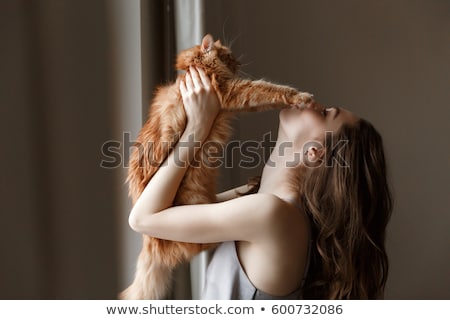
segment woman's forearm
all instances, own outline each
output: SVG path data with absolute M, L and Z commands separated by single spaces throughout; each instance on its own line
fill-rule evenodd
M 201 148 L 201 144 L 200 140 L 196 140 L 193 131 L 187 129 L 182 135 L 175 147 L 168 157 L 151 179 L 136 202 L 130 214 L 129 221 L 131 226 L 139 224 L 139 219 L 145 215 L 154 214 L 172 206 L 176 193 L 189 165 L 194 158 L 196 152 Z
M 180 80 L 180 93 L 182 98 L 187 120 L 186 127 L 178 142 L 166 160 L 153 176 L 136 202 L 130 214 L 129 221 L 130 226 L 135 230 L 143 230 L 142 227 L 149 216 L 162 211 L 172 206 L 179 187 L 189 165 L 194 158 L 196 153 L 200 150 L 202 143 L 207 137 L 215 118 L 220 110 L 220 106 L 219 101 L 212 87 L 209 79 L 203 70 L 198 70 L 190 67 L 190 71 L 186 75 L 185 80 Z

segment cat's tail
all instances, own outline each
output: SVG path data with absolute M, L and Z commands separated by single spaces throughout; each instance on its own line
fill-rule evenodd
M 164 263 L 154 255 L 152 255 L 152 240 L 150 237 L 144 236 L 144 244 L 137 261 L 136 272 L 133 283 L 126 289 L 119 294 L 119 299 L 130 300 L 142 300 L 165 299 L 167 298 L 171 285 L 173 268 Z

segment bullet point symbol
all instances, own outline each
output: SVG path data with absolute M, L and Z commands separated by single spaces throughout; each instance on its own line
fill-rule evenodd
M 261 311 L 265 311 L 265 308 L 263 307 L 262 306 Z

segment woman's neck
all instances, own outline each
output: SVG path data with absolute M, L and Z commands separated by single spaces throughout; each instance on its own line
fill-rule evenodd
M 281 198 L 296 201 L 298 202 L 300 198 L 299 185 L 299 179 L 302 168 L 300 164 L 303 159 L 301 153 L 297 153 L 293 152 L 293 148 L 284 143 L 277 142 L 263 170 L 259 192 L 264 193 L 271 193 Z

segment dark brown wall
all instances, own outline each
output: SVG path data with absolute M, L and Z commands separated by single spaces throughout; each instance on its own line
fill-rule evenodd
M 449 105 L 450 97 L 450 3 L 446 1 L 360 1 L 356 0 L 334 1 L 206 0 L 206 31 L 220 38 L 235 39 L 233 49 L 237 56 L 243 55 L 244 71 L 255 77 L 291 85 L 314 94 L 324 104 L 344 107 L 372 122 L 384 138 L 395 197 L 395 208 L 389 228 L 388 247 L 391 265 L 386 297 L 392 299 L 450 299 L 450 232 L 450 199 L 448 195 L 450 183 L 450 155 L 448 125 L 450 117 Z M 247 115 L 236 124 L 236 136 L 242 139 L 261 139 L 261 134 L 266 131 L 276 132 L 277 114 Z M 255 174 L 258 170 L 227 170 L 223 188 L 245 182 L 247 176 Z

